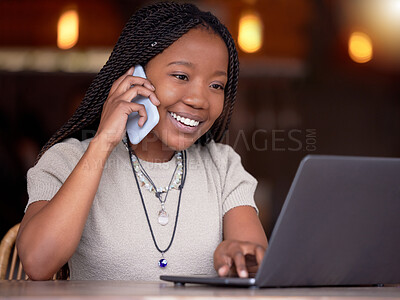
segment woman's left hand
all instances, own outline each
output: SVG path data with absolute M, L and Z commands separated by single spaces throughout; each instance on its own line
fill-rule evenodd
M 237 276 L 245 278 L 249 277 L 249 273 L 256 273 L 261 263 L 266 249 L 262 246 L 256 243 L 233 240 L 225 240 L 219 244 L 214 253 L 214 267 L 220 277 L 229 276 Z

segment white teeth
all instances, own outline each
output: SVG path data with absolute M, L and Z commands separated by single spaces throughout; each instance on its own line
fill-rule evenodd
M 188 126 L 190 126 L 194 127 L 198 126 L 200 122 L 198 121 L 187 118 L 182 117 L 172 112 L 170 112 L 171 116 L 174 118 L 178 121 Z

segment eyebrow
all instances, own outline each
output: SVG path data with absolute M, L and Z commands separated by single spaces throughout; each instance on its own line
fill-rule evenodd
M 187 61 L 172 61 L 174 62 L 170 62 L 167 66 L 174 65 L 184 65 L 188 67 L 192 68 L 194 67 L 192 63 Z M 215 75 L 226 76 L 227 78 L 227 72 L 221 70 L 217 70 L 214 74 Z
M 185 65 L 189 67 L 193 67 L 193 64 L 191 62 L 185 61 L 172 61 L 174 62 L 170 62 L 167 66 L 174 65 Z

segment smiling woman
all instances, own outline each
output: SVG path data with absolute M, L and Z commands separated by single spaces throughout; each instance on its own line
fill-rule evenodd
M 218 143 L 228 128 L 235 100 L 238 76 L 238 58 L 233 39 L 225 27 L 210 12 L 202 12 L 192 4 L 160 3 L 140 9 L 127 23 L 108 61 L 93 82 L 74 115 L 48 142 L 43 148 L 36 165 L 27 172 L 29 200 L 16 243 L 25 270 L 31 279 L 42 280 L 48 278 L 67 262 L 71 272 L 71 279 L 121 279 L 156 280 L 161 275 L 182 273 L 226 276 L 233 273 L 246 278 L 249 272 L 255 272 L 267 246 L 267 240 L 258 217 L 253 197 L 257 182 L 243 167 L 239 157 L 231 147 Z M 160 116 L 159 124 L 137 145 L 132 145 L 126 135 L 126 124 L 129 113 L 136 112 L 143 118 L 147 118 L 145 106 L 131 101 L 138 95 L 148 97 L 157 108 Z M 77 139 L 91 124 L 98 124 L 95 137 L 83 140 Z M 135 64 L 145 65 L 147 79 L 133 76 Z M 244 256 L 254 256 L 249 266 Z

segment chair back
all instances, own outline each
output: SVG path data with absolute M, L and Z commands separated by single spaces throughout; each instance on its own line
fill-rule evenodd
M 1 241 L 0 246 L 0 280 L 27 280 L 28 278 L 24 271 L 21 263 L 19 259 L 15 243 L 20 224 L 15 224 L 6 234 Z
M 19 259 L 15 243 L 18 232 L 21 223 L 18 223 L 9 230 L 6 234 L 1 241 L 0 246 L 0 280 L 30 280 L 24 271 L 22 264 Z M 69 271 L 68 264 L 65 264 L 58 272 L 53 275 L 52 280 L 69 280 Z

